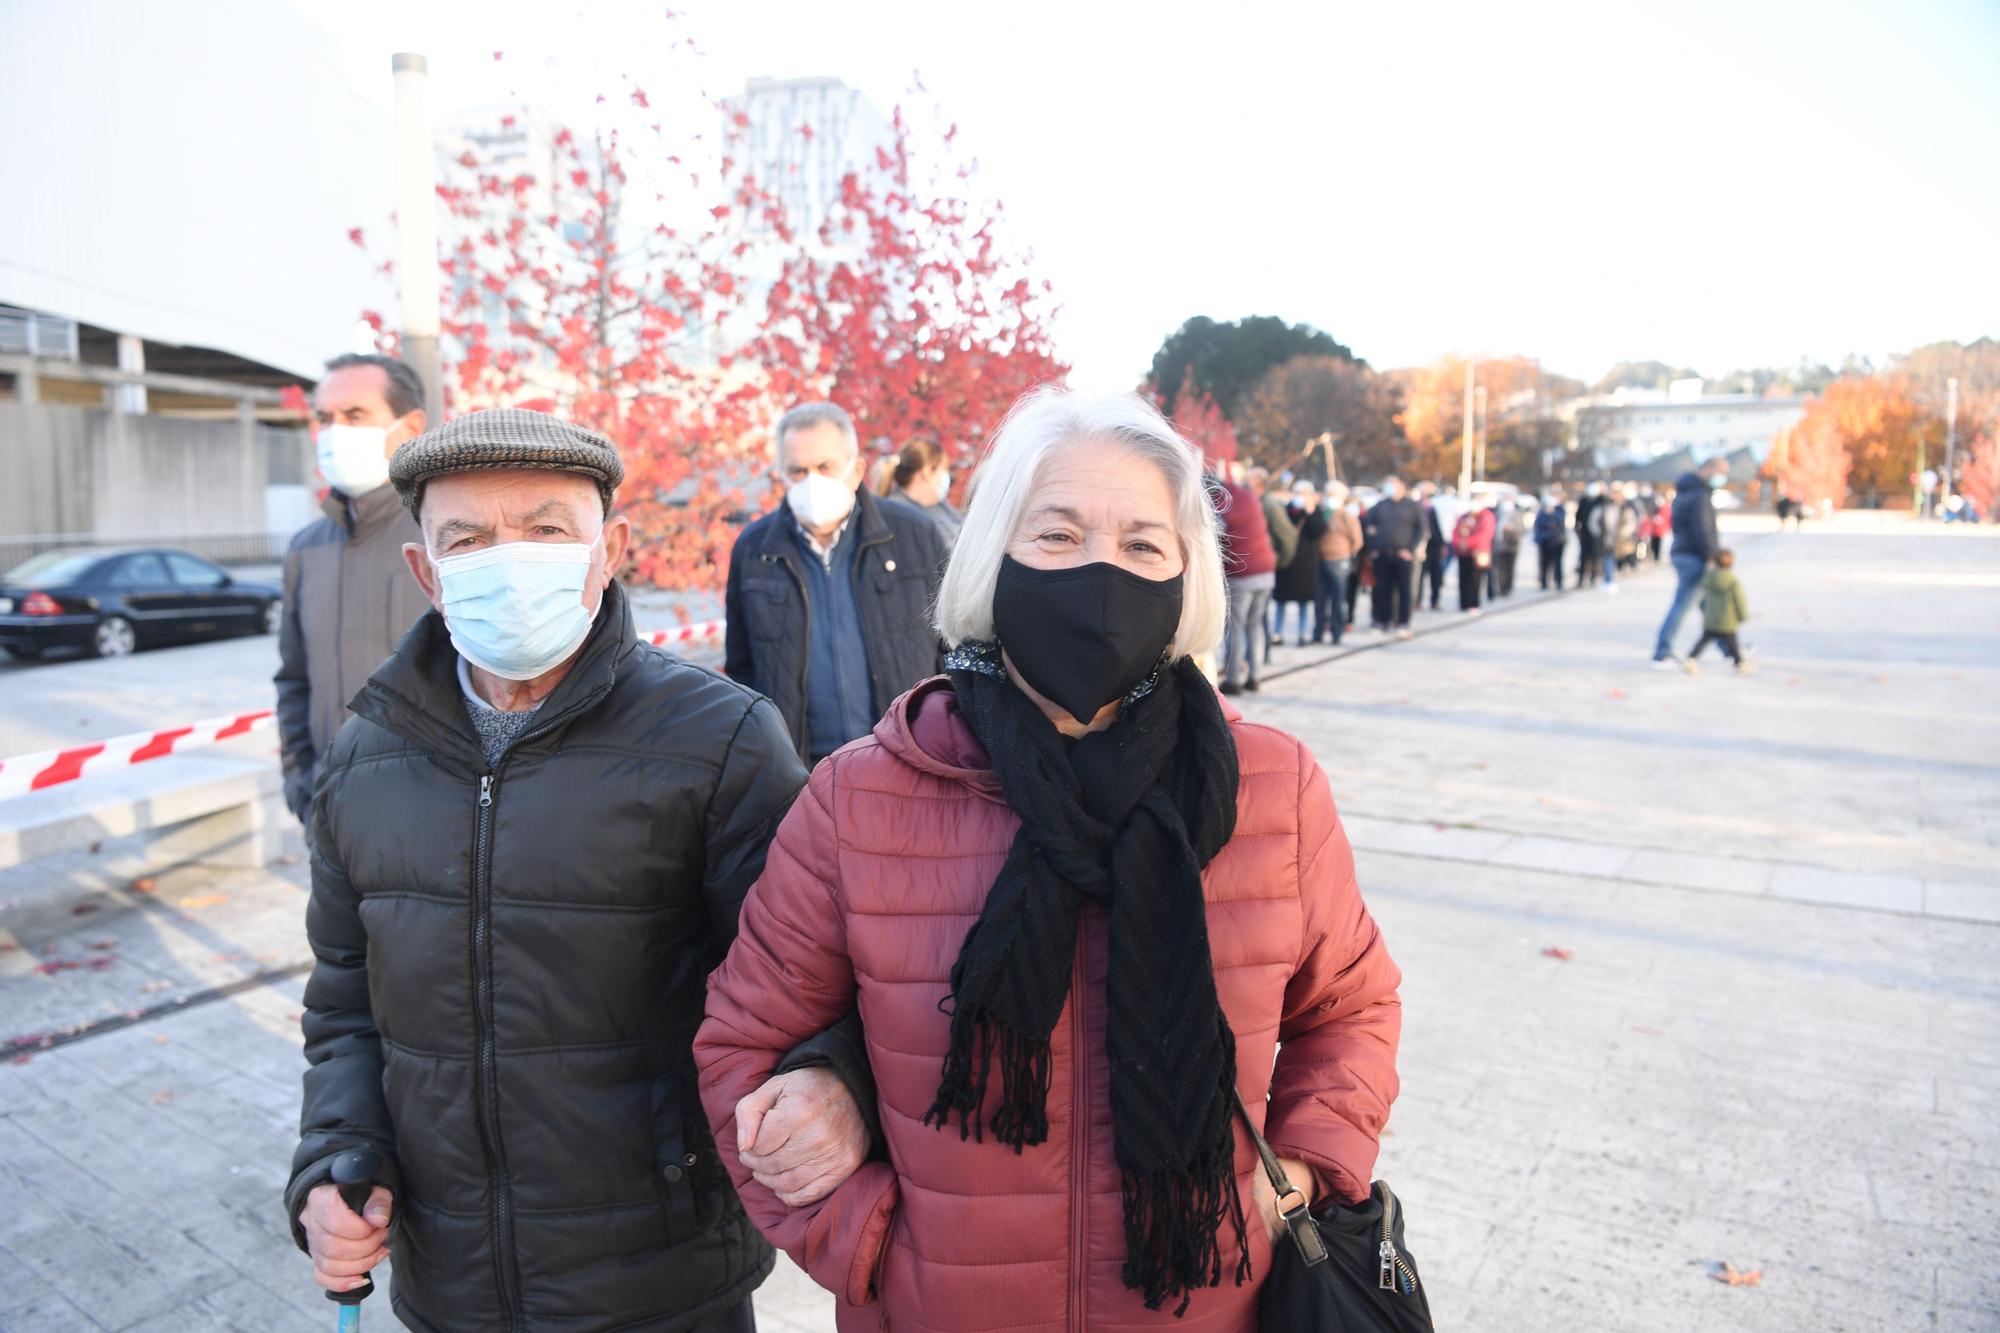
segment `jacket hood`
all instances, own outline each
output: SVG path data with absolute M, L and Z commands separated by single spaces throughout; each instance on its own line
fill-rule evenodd
M 1691 490 L 1698 491 L 1706 487 L 1699 473 L 1690 470 L 1685 472 L 1677 479 L 1675 484 L 1677 492 L 1683 492 Z

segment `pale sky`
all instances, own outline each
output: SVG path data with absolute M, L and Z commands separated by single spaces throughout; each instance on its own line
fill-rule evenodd
M 390 52 L 417 49 L 430 57 L 434 111 L 524 99 L 576 124 L 598 113 L 592 96 L 629 74 L 663 103 L 660 81 L 694 74 L 714 96 L 737 90 L 748 75 L 836 74 L 889 110 L 918 74 L 981 164 L 981 187 L 1007 204 L 1007 236 L 1057 288 L 1057 342 L 1083 388 L 1130 388 L 1165 335 L 1190 316 L 1274 315 L 1319 326 L 1383 369 L 1458 351 L 1538 355 L 1549 368 L 1593 380 L 1617 360 L 1656 358 L 1706 371 L 1897 351 L 1926 342 L 2000 334 L 2000 4 L 1993 0 L 1911 0 L 1905 4 L 1715 0 L 1663 3 L 1119 4 L 1023 0 L 1004 6 L 691 0 L 671 28 L 656 5 L 614 0 L 291 0 L 335 37 L 356 93 L 387 106 Z M 693 34 L 704 52 L 696 62 L 660 49 L 671 32 Z

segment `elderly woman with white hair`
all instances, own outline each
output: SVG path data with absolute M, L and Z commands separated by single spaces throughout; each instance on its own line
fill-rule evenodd
M 1019 402 L 989 445 L 938 600 L 948 671 L 899 698 L 871 734 L 825 759 L 780 827 L 727 959 L 711 979 L 708 1017 L 695 1042 L 705 1105 L 750 1216 L 837 1298 L 841 1330 L 1251 1329 L 1279 1220 L 1250 1140 L 1232 1110 L 1239 1093 L 1295 1182 L 1318 1198 L 1363 1199 L 1396 1084 L 1399 975 L 1362 901 L 1325 777 L 1300 741 L 1234 714 L 1191 660 L 1223 635 L 1226 594 L 1216 519 L 1197 453 L 1142 400 L 1040 391 Z M 884 1151 L 817 1204 L 788 1208 L 786 1182 L 760 1183 L 732 1149 L 756 1139 L 754 1091 L 798 1040 L 828 1027 L 858 1002 L 878 1088 Z

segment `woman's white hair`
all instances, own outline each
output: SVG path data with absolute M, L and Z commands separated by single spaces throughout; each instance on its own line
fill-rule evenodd
M 939 590 L 934 624 L 947 645 L 994 638 L 993 602 L 1001 565 L 1045 462 L 1064 449 L 1090 441 L 1113 441 L 1161 471 L 1174 502 L 1174 526 L 1184 561 L 1182 617 L 1168 654 L 1174 660 L 1208 651 L 1222 640 L 1227 614 L 1227 593 L 1220 549 L 1220 526 L 1197 449 L 1175 431 L 1156 409 L 1135 393 L 1087 396 L 1050 386 L 1029 392 L 1017 401 L 988 445 L 974 478 L 966 515 Z

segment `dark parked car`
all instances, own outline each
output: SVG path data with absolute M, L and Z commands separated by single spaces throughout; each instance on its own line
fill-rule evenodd
M 0 577 L 0 648 L 19 658 L 35 658 L 51 648 L 75 647 L 100 657 L 124 656 L 143 646 L 248 633 L 275 633 L 281 620 L 281 590 L 272 585 L 242 581 L 206 559 L 179 550 L 151 549 L 53 551 L 34 556 Z

